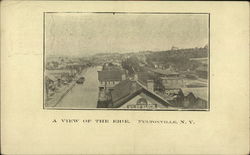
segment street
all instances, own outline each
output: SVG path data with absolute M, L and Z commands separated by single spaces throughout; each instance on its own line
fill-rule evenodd
M 76 84 L 62 99 L 56 106 L 57 107 L 76 108 L 95 108 L 97 107 L 98 89 L 98 77 L 97 72 L 98 68 L 96 67 L 92 68 L 89 68 L 82 74 L 85 78 L 85 82 L 82 84 Z

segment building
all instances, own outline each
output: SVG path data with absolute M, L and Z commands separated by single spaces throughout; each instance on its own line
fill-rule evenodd
M 169 90 L 161 91 L 156 91 L 156 93 L 162 97 L 170 103 L 171 103 L 171 106 L 180 108 L 184 105 L 183 104 L 184 95 L 181 89 L 167 89 Z
M 138 80 L 145 85 L 145 84 L 148 85 L 148 81 L 152 81 L 151 83 L 153 84 L 150 86 L 154 88 L 150 89 L 171 103 L 172 106 L 177 107 L 181 107 L 182 105 L 184 95 L 183 94 L 181 88 L 184 87 L 183 77 L 180 76 L 179 73 L 173 71 L 169 69 L 165 70 L 160 69 L 156 69 L 152 71 L 148 73 L 149 72 L 138 73 Z M 153 72 L 153 76 L 152 74 Z
M 120 83 L 121 81 L 126 79 L 126 74 L 125 70 L 121 68 L 121 66 L 114 65 L 113 63 L 104 63 L 104 64 L 101 71 L 98 71 L 99 88 L 100 90 L 105 89 L 112 90 L 115 85 Z
M 193 88 L 204 87 L 208 87 L 207 81 L 202 82 L 204 81 L 192 80 L 185 80 L 185 82 L 184 82 L 187 88 Z
M 190 108 L 194 107 L 196 100 L 196 98 L 192 92 L 187 92 L 189 93 L 184 93 L 187 95 L 184 97 L 183 104 L 183 108 Z
M 160 62 L 153 61 L 151 62 L 154 68 L 157 69 L 165 69 L 165 64 Z
M 183 88 L 182 90 L 184 95 L 185 95 L 183 103 L 183 107 L 185 108 L 200 109 L 207 109 L 208 107 L 208 94 L 207 87 L 203 87 L 201 88 Z
M 156 70 L 151 70 L 154 72 L 155 76 L 159 77 L 158 78 L 159 84 L 160 82 L 161 90 L 163 90 L 164 91 L 168 89 L 178 89 L 184 87 L 184 78 L 180 76 L 180 74 L 174 71 L 158 69 L 154 69 Z
M 152 69 L 148 68 L 150 72 L 151 72 L 155 75 L 153 76 L 158 78 L 154 80 L 158 81 L 157 82 L 157 86 L 156 86 L 158 90 L 164 91 L 166 89 L 172 89 L 179 88 L 177 89 L 184 87 L 184 79 L 179 73 L 174 71 L 172 68 L 166 69 Z
M 170 89 L 179 89 L 184 87 L 185 86 L 184 83 L 184 79 L 181 77 L 160 77 L 159 80 L 160 78 L 160 82 L 162 86 L 164 91 L 166 91 Z
M 153 91 L 153 81 L 149 80 L 146 86 L 143 85 L 143 84 L 136 80 L 124 80 L 114 87 L 113 91 L 111 91 L 111 100 L 112 101 L 107 104 L 107 108 L 112 108 L 133 109 L 159 109 L 170 108 L 171 110 L 171 106 L 169 102 L 165 100 L 160 96 Z
M 116 85 L 120 83 L 121 81 L 126 80 L 126 72 L 119 66 L 112 63 L 105 63 L 103 66 L 101 71 L 98 71 L 99 89 L 98 101 L 97 108 L 107 108 L 107 106 L 111 101 L 111 92 L 115 86 Z
M 101 70 L 103 71 L 98 71 L 99 88 L 100 90 L 103 89 L 113 89 L 113 87 L 121 82 L 121 81 L 126 79 L 125 72 L 124 70 Z

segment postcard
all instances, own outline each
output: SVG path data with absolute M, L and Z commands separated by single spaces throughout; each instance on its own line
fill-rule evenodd
M 249 154 L 249 2 L 203 2 L 195 1 L 191 2 L 177 1 L 173 2 L 165 1 L 1 1 L 1 154 L 8 154 L 185 154 Z

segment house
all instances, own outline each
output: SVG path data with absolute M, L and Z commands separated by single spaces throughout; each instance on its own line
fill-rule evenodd
M 181 89 L 184 85 L 183 78 L 178 75 L 180 74 L 169 70 L 161 70 L 157 69 L 157 73 L 155 74 L 151 72 L 139 72 L 137 73 L 138 77 L 138 81 L 143 84 L 149 86 L 149 88 L 156 93 L 171 103 L 172 106 L 176 107 L 180 107 L 182 104 L 183 98 L 184 96 Z M 160 71 L 161 76 L 162 74 L 163 71 L 163 77 L 158 77 L 158 71 Z M 152 81 L 151 83 L 147 83 L 150 81 Z
M 173 71 L 174 70 L 170 68 L 168 69 L 148 69 L 155 75 L 153 76 L 158 77 L 158 80 L 157 80 L 159 84 L 159 89 L 163 90 L 167 89 L 180 88 L 184 87 L 184 80 L 182 76 L 177 72 Z
M 110 62 L 106 62 L 108 63 L 104 63 L 101 71 L 98 71 L 99 88 L 100 90 L 105 89 L 113 90 L 111 89 L 117 84 L 121 82 L 121 81 L 126 79 L 126 74 L 125 70 L 121 68 L 121 66 L 115 64 Z
M 126 79 L 125 72 L 124 70 L 101 70 L 103 71 L 98 71 L 99 88 L 100 90 L 103 89 L 113 89 L 113 87 L 121 82 L 121 81 Z
M 109 103 L 111 102 L 111 94 L 110 90 L 106 89 L 100 89 L 99 92 L 97 104 L 97 108 L 107 108 Z
M 183 106 L 186 108 L 200 109 L 204 109 L 208 108 L 208 92 L 207 87 L 200 87 L 196 88 L 182 88 L 183 93 L 185 97 L 184 98 Z
M 203 99 L 198 97 L 196 101 L 196 108 L 199 109 L 207 109 L 208 107 L 207 101 Z
M 184 79 L 181 77 L 160 77 L 160 82 L 163 88 L 163 90 L 174 89 L 179 89 L 183 87 L 184 87 Z
M 185 86 L 184 83 L 184 79 L 178 72 L 174 71 L 172 67 L 171 67 L 167 69 L 151 69 L 151 72 L 153 72 L 156 78 L 157 77 L 158 77 L 159 87 L 159 89 L 163 90 L 163 91 L 167 89 L 179 89 Z
M 152 61 L 151 64 L 151 66 L 155 69 L 159 69 L 163 70 L 166 69 L 166 64 L 161 62 L 156 61 Z
M 161 91 L 157 90 L 156 93 L 163 97 L 166 100 L 170 103 L 171 103 L 171 106 L 175 107 L 179 107 L 179 108 L 183 106 L 183 103 L 184 95 L 181 89 L 166 89 L 165 91 Z
M 152 79 L 148 81 L 147 86 L 144 86 L 143 84 L 136 80 L 125 80 L 117 84 L 114 88 L 112 92 L 111 90 L 111 101 L 107 106 L 108 108 L 112 108 L 133 109 L 158 109 L 158 108 L 162 109 L 167 108 L 171 108 L 171 104 L 159 95 L 154 92 L 152 87 L 153 83 Z
M 195 105 L 196 99 L 196 98 L 192 92 L 190 92 L 187 94 L 186 95 L 184 98 L 182 106 L 185 108 L 191 108 Z

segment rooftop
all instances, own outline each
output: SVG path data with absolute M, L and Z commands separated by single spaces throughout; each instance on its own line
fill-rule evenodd
M 149 95 L 158 101 L 159 103 L 164 105 L 167 106 L 169 105 L 169 102 L 164 99 L 160 96 L 154 92 L 149 90 L 143 85 L 139 82 L 138 81 L 124 80 L 115 86 L 113 91 L 111 93 L 113 104 L 113 108 L 117 108 L 121 106 L 131 99 L 137 95 L 138 95 L 142 92 Z
M 161 80 L 178 80 L 185 79 L 183 77 L 160 77 Z
M 159 74 L 166 75 L 179 75 L 179 73 L 177 73 L 177 72 L 166 69 L 165 70 L 163 69 L 151 69 L 151 71 L 152 71 Z
M 202 99 L 207 101 L 208 99 L 208 91 L 207 87 L 204 87 L 200 88 L 182 88 L 182 91 L 185 96 L 186 96 L 190 93 L 193 93 L 195 97 L 198 97 Z
M 112 101 L 115 102 L 124 97 L 128 95 L 132 92 L 132 84 L 134 84 L 133 88 L 135 92 L 136 91 L 140 89 L 140 87 L 134 82 L 129 80 L 126 80 L 122 81 L 113 88 L 114 89 L 111 93 L 112 97 Z
M 125 72 L 124 70 L 105 70 L 101 71 L 98 71 L 98 80 L 101 81 L 121 81 L 122 79 L 122 75 L 126 73 Z

